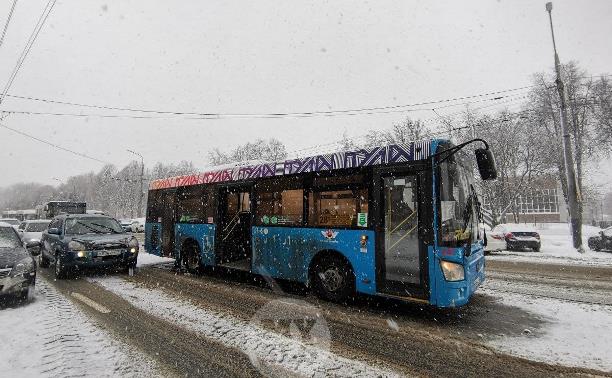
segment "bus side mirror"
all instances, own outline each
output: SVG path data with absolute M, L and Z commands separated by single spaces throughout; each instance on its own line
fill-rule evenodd
M 482 180 L 492 180 L 497 178 L 497 174 L 494 157 L 492 152 L 490 149 L 486 149 L 476 149 L 475 152 L 478 168 Z

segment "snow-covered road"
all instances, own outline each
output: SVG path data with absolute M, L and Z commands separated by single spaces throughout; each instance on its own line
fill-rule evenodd
M 0 346 L 0 371 L 13 376 L 181 376 L 193 374 L 207 376 L 255 376 L 260 375 L 337 376 L 454 375 L 486 376 L 493 375 L 536 376 L 611 373 L 610 348 L 604 335 L 612 333 L 612 307 L 610 303 L 612 268 L 587 265 L 545 265 L 512 261 L 494 260 L 487 263 L 488 279 L 468 307 L 450 311 L 377 298 L 362 298 L 346 306 L 321 301 L 300 291 L 284 293 L 269 289 L 264 282 L 253 282 L 253 276 L 209 274 L 198 276 L 173 272 L 170 260 L 144 254 L 136 276 L 116 275 L 109 277 L 94 274 L 55 282 L 49 270 L 41 269 L 34 301 L 26 305 L 11 305 L 0 308 L 0 338 L 5 341 Z
M 154 361 L 143 354 L 116 340 L 109 334 L 96 325 L 95 321 L 87 316 L 43 278 L 39 276 L 33 301 L 25 304 L 13 303 L 3 306 L 0 310 L 0 375 L 7 377 L 63 377 L 72 376 L 95 377 L 113 377 L 117 376 L 136 377 L 162 376 L 157 372 Z

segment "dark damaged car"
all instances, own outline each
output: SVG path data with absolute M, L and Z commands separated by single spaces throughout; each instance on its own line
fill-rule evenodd
M 8 297 L 18 297 L 25 300 L 33 293 L 36 277 L 36 262 L 24 244 L 12 225 L 0 222 L 0 299 Z
M 612 251 L 612 226 L 604 230 L 600 231 L 598 235 L 593 236 L 588 239 L 588 245 L 591 250 L 598 251 Z
M 43 232 L 41 243 L 41 266 L 46 267 L 53 265 L 56 278 L 65 278 L 68 273 L 89 268 L 103 268 L 128 270 L 136 266 L 139 249 L 139 244 L 136 238 L 125 232 L 117 220 L 108 216 L 89 214 L 66 214 L 55 217 L 51 222 L 47 230 Z

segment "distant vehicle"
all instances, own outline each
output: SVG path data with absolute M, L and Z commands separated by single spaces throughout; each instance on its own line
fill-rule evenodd
M 139 244 L 136 238 L 126 233 L 116 219 L 107 216 L 84 214 L 66 214 L 55 217 L 50 223 L 47 230 L 43 231 L 41 245 L 41 267 L 47 267 L 53 262 L 55 275 L 57 279 L 65 278 L 68 273 L 73 270 L 81 270 L 87 268 L 99 268 L 103 267 L 128 269 L 136 266 L 139 249 Z
M 51 219 L 58 215 L 63 214 L 86 214 L 86 202 L 56 201 L 51 201 L 46 204 L 42 210 L 41 218 Z
M 130 219 L 121 219 L 120 222 L 121 226 L 125 232 L 133 232 L 132 225 L 132 220 Z
M 39 252 L 42 232 L 46 230 L 51 220 L 29 220 L 21 223 L 18 230 L 24 243 L 32 246 L 31 251 Z
M 132 220 L 132 232 L 137 233 L 143 233 L 145 228 L 145 224 L 146 222 L 145 218 L 137 218 Z
M 86 214 L 105 215 L 106 215 L 103 211 L 92 209 L 90 210 L 86 210 Z
M 525 224 L 499 224 L 487 233 L 487 251 L 512 250 L 521 250 L 528 248 L 536 252 L 539 252 L 541 247 L 541 241 L 539 233 L 532 226 Z
M 598 235 L 593 236 L 588 239 L 588 244 L 589 248 L 595 251 L 604 251 L 602 250 L 612 251 L 612 227 L 609 227 L 604 230 L 600 231 Z
M 2 218 L 1 217 L 0 222 L 6 223 L 10 225 L 14 228 L 17 229 L 21 222 L 19 219 L 13 218 Z
M 23 221 L 28 220 L 37 219 L 38 217 L 36 209 L 26 209 L 24 210 L 11 210 L 3 211 L 2 214 L 3 218 L 14 218 L 20 220 L 18 221 Z
M 0 296 L 16 296 L 22 299 L 27 299 L 33 290 L 36 278 L 36 263 L 30 252 L 26 248 L 15 229 L 9 224 L 0 222 Z

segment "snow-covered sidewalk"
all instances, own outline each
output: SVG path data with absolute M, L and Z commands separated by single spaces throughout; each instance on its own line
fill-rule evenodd
M 612 344 L 609 338 L 612 333 L 612 306 L 584 304 L 560 300 L 507 293 L 489 289 L 485 286 L 480 289 L 485 294 L 497 298 L 505 305 L 518 307 L 542 319 L 545 325 L 540 329 L 526 329 L 521 336 L 500 335 L 490 340 L 489 344 L 501 351 L 532 360 L 569 366 L 589 368 L 605 371 L 612 372 Z
M 156 371 L 154 363 L 142 354 L 115 340 L 92 322 L 87 316 L 39 276 L 33 302 L 0 307 L 0 375 L 7 377 L 53 377 L 72 376 L 95 377 L 143 377 L 160 376 Z

